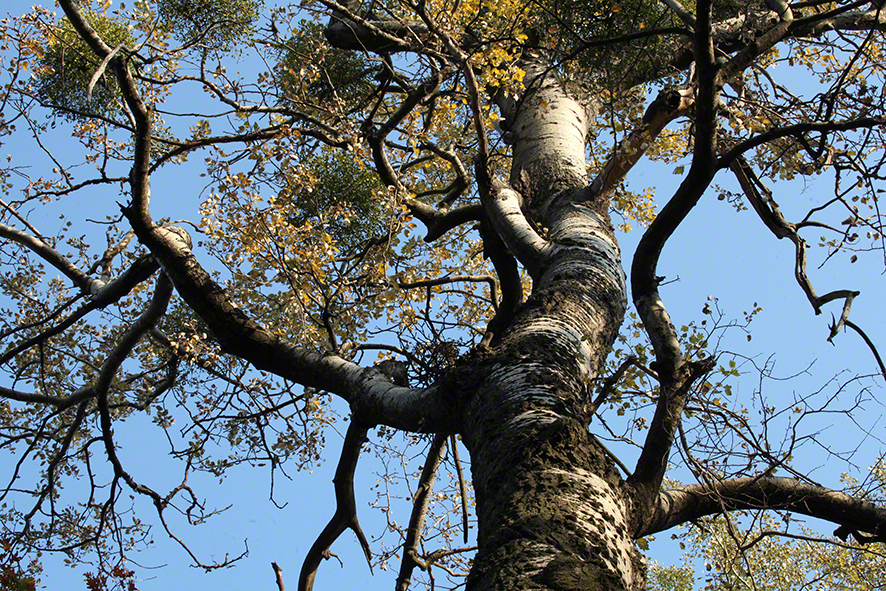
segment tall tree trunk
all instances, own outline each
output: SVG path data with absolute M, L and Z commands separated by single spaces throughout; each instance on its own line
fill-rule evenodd
M 527 217 L 547 242 L 538 264 L 528 266 L 534 280 L 532 295 L 519 311 L 499 346 L 477 365 L 481 383 L 469 407 L 464 436 L 471 453 L 479 528 L 479 550 L 468 582 L 468 589 L 645 589 L 645 564 L 631 537 L 631 492 L 588 429 L 593 382 L 624 318 L 626 291 L 619 250 L 608 215 L 608 202 L 594 198 L 586 184 L 585 150 L 588 110 L 552 76 L 528 72 L 527 97 L 503 108 L 512 125 L 514 157 L 511 184 L 521 192 Z

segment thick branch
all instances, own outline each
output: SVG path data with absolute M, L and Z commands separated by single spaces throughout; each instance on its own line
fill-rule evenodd
M 723 510 L 760 509 L 784 510 L 826 520 L 853 531 L 870 533 L 881 541 L 886 541 L 886 509 L 843 493 L 787 478 L 766 477 L 762 478 L 742 478 L 711 483 L 682 486 L 659 494 L 654 516 L 645 529 L 636 533 L 636 537 L 653 534 L 702 517 L 719 513 Z
M 698 1 L 695 40 L 698 86 L 696 100 L 696 132 L 692 164 L 686 178 L 641 239 L 633 261 L 631 276 L 634 302 L 655 350 L 656 358 L 653 368 L 660 376 L 661 386 L 655 413 L 637 465 L 629 481 L 637 489 L 641 508 L 659 490 L 667 465 L 667 461 L 689 391 L 694 381 L 709 370 L 711 363 L 685 364 L 675 330 L 658 293 L 657 263 L 665 243 L 698 202 L 713 177 L 716 133 L 716 106 L 720 90 L 716 84 L 717 72 L 711 37 L 711 0 Z M 635 517 L 641 521 L 647 518 L 642 512 Z
M 847 6 L 842 6 L 830 11 L 792 20 L 779 18 L 778 12 L 754 12 L 750 10 L 743 10 L 738 16 L 718 22 L 713 28 L 713 35 L 718 51 L 731 54 L 748 49 L 747 39 L 758 39 L 769 31 L 771 22 L 776 19 L 781 23 L 788 23 L 787 27 L 780 27 L 785 31 L 782 38 L 812 38 L 833 30 L 857 31 L 886 30 L 886 11 L 882 11 L 871 4 L 871 9 L 860 11 L 850 10 L 869 3 L 855 2 Z M 687 45 L 662 60 L 660 72 L 667 68 L 688 69 L 694 61 L 693 49 Z M 632 81 L 631 85 L 647 81 L 642 79 Z M 794 16 L 786 12 L 784 16 Z
M 427 227 L 428 231 L 423 241 L 430 243 L 443 236 L 449 231 L 467 223 L 480 221 L 483 216 L 483 209 L 481 205 L 475 204 L 461 206 L 454 209 L 441 211 L 432 206 L 413 198 L 407 198 L 405 202 L 411 213 Z
M 427 28 L 424 24 L 416 22 L 401 22 L 393 19 L 383 20 L 368 20 L 359 14 L 361 0 L 348 0 L 341 4 L 328 0 L 322 0 L 323 4 L 332 11 L 332 16 L 323 34 L 333 47 L 350 50 L 366 51 L 376 53 L 389 53 L 421 50 L 422 38 L 427 35 Z
M 658 0 L 664 4 L 678 16 L 689 28 L 694 29 L 697 20 L 692 12 L 688 10 L 677 0 Z
M 347 399 L 364 420 L 381 422 L 397 428 L 457 431 L 457 425 L 435 423 L 443 416 L 455 421 L 458 414 L 450 407 L 453 398 L 434 388 L 418 391 L 395 387 L 376 372 L 367 371 L 336 356 L 328 356 L 298 348 L 261 327 L 230 301 L 225 292 L 198 263 L 190 250 L 189 240 L 183 230 L 155 226 L 149 213 L 150 189 L 151 117 L 125 64 L 118 55 L 112 61 L 126 103 L 135 116 L 134 161 L 130 176 L 132 203 L 122 209 L 138 238 L 152 253 L 181 296 L 209 326 L 224 350 L 278 375 L 301 384 L 337 393 Z M 70 0 L 63 0 L 61 4 L 77 30 L 102 59 L 110 51 L 95 34 Z
M 671 90 L 662 91 L 646 110 L 641 127 L 625 138 L 592 183 L 590 194 L 595 198 L 606 198 L 614 191 L 637 162 L 644 156 L 651 145 L 667 124 L 688 112 L 695 100 L 691 89 Z
M 520 207 L 520 195 L 514 190 L 496 182 L 492 184 L 490 194 L 483 199 L 485 209 L 491 224 L 510 252 L 526 269 L 530 276 L 537 277 L 541 269 L 542 263 L 551 248 L 550 243 L 540 236 L 529 223 Z

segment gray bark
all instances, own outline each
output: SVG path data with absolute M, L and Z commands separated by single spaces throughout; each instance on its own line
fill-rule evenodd
M 529 205 L 534 223 L 547 229 L 545 239 L 526 230 L 527 223 L 513 204 L 507 215 L 493 216 L 493 222 L 512 254 L 523 262 L 534 278 L 532 295 L 521 308 L 498 347 L 475 364 L 482 377 L 468 404 L 463 434 L 471 455 L 479 525 L 478 550 L 468 584 L 468 589 L 644 589 L 646 567 L 631 538 L 632 507 L 630 490 L 588 431 L 591 385 L 624 317 L 626 292 L 619 251 L 608 216 L 608 203 L 595 201 L 587 188 L 584 151 L 588 109 L 551 76 L 540 78 L 541 69 L 527 81 L 528 92 L 513 115 L 514 151 L 512 182 Z M 515 201 L 514 190 L 505 188 L 498 199 Z

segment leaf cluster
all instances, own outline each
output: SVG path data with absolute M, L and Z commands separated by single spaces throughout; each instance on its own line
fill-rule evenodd
M 361 248 L 370 238 L 385 233 L 388 209 L 378 195 L 384 188 L 376 173 L 361 164 L 346 153 L 336 151 L 319 154 L 305 164 L 315 182 L 312 186 L 282 190 L 279 197 L 295 206 L 287 221 L 293 226 L 300 227 L 306 224 L 322 225 L 327 233 L 333 238 L 338 248 L 346 252 Z
M 94 117 L 111 117 L 121 109 L 117 81 L 109 74 L 103 74 L 93 85 L 91 95 L 89 91 L 90 82 L 101 65 L 101 61 L 81 38 L 67 19 L 62 19 L 58 25 L 50 31 L 48 45 L 39 61 L 40 67 L 36 80 L 36 92 L 38 99 L 63 117 L 73 121 L 84 120 Z M 101 38 L 112 48 L 121 44 L 131 45 L 134 40 L 126 25 L 105 15 L 94 12 L 84 11 L 84 17 Z
M 324 40 L 320 25 L 305 22 L 303 27 L 281 47 L 277 71 L 280 91 L 284 101 L 305 102 L 326 109 L 338 107 L 350 112 L 363 106 L 377 85 L 375 80 L 383 70 L 383 66 L 372 62 L 362 53 L 332 47 Z
M 159 0 L 157 8 L 161 24 L 176 38 L 188 45 L 198 45 L 208 49 L 221 50 L 231 49 L 234 44 L 239 43 L 253 31 L 255 22 L 259 16 L 261 4 L 258 0 L 200 0 L 196 2 L 181 0 Z

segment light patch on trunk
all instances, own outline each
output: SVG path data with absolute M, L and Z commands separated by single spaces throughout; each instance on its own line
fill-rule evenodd
M 504 392 L 510 393 L 501 397 L 503 402 L 509 403 L 513 401 L 530 399 L 550 405 L 557 402 L 557 397 L 552 395 L 548 387 L 530 381 L 529 376 L 538 372 L 541 368 L 546 367 L 539 363 L 527 363 L 516 366 L 504 366 L 490 372 L 488 379 L 499 387 Z
M 623 495 L 612 489 L 611 485 L 598 476 L 577 467 L 573 472 L 555 469 L 547 471 L 577 483 L 574 487 L 564 487 L 563 502 L 576 508 L 576 516 L 586 532 L 586 540 L 591 547 L 606 547 L 611 551 L 610 555 L 599 555 L 601 559 L 611 571 L 621 576 L 626 589 L 634 588 L 634 557 L 636 550 L 634 543 L 628 534 L 626 508 L 623 503 Z M 588 491 L 584 495 L 578 494 L 581 490 Z M 595 503 L 589 503 L 587 498 L 592 498 Z
M 526 334 L 531 334 L 536 337 L 543 335 L 553 341 L 552 345 L 565 350 L 574 352 L 576 362 L 583 377 L 589 377 L 592 356 L 595 352 L 593 347 L 589 341 L 583 338 L 578 328 L 564 321 L 551 318 L 541 318 L 534 321 L 530 330 L 525 330 Z
M 553 411 L 545 409 L 534 409 L 523 413 L 514 417 L 508 421 L 508 425 L 509 429 L 514 430 L 520 429 L 521 426 L 528 425 L 534 426 L 551 424 L 562 418 L 562 415 Z

